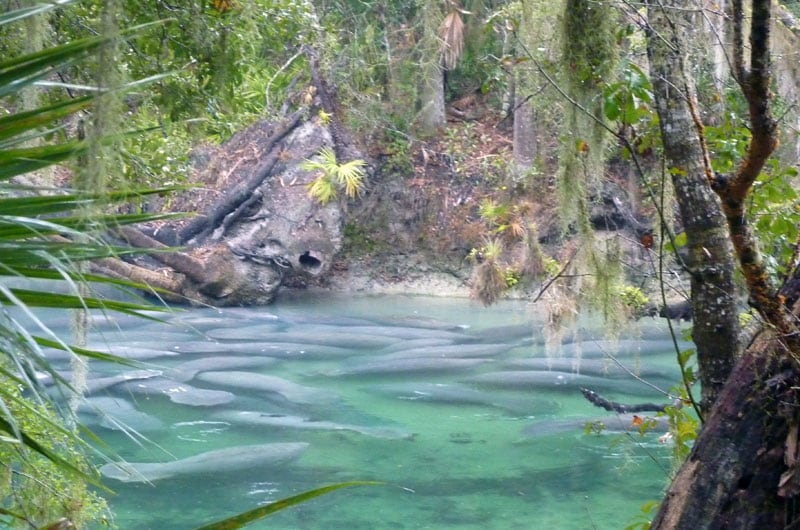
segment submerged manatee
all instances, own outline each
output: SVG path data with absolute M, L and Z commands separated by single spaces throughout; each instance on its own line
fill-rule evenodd
M 592 358 L 613 356 L 618 358 L 642 355 L 649 355 L 670 352 L 674 352 L 674 345 L 671 339 L 657 339 L 653 340 L 641 339 L 601 340 L 597 339 L 563 343 L 558 349 L 561 355 L 575 357 Z M 681 349 L 691 346 L 683 341 L 677 341 Z
M 273 334 L 269 339 L 278 342 L 284 342 L 302 344 L 314 344 L 344 348 L 363 349 L 376 349 L 386 347 L 397 342 L 396 337 L 350 332 L 347 327 L 318 329 L 314 327 L 309 327 L 298 330 L 292 329 L 285 332 Z
M 491 361 L 491 359 L 473 358 L 468 359 L 439 357 L 435 358 L 413 357 L 411 358 L 392 358 L 366 362 L 337 370 L 329 374 L 335 376 L 391 375 L 409 373 L 427 373 L 448 372 L 472 368 Z
M 103 476 L 125 482 L 151 482 L 163 479 L 187 475 L 214 472 L 232 472 L 281 465 L 298 458 L 307 449 L 309 443 L 279 443 L 241 446 L 210 451 L 183 459 L 162 463 L 122 462 L 106 464 L 99 469 Z
M 478 390 L 456 383 L 407 382 L 373 386 L 369 390 L 402 400 L 460 405 L 476 405 L 501 409 L 514 414 L 525 415 L 551 414 L 558 411 L 559 405 L 555 401 L 543 399 L 519 398 L 503 396 Z
M 356 353 L 351 349 L 317 344 L 288 342 L 253 342 L 229 343 L 205 341 L 193 341 L 173 345 L 169 348 L 177 352 L 190 355 L 195 354 L 233 354 L 295 359 L 303 358 L 316 359 L 337 358 L 348 357 Z
M 235 388 L 280 395 L 288 401 L 297 404 L 319 405 L 329 403 L 338 399 L 337 395 L 331 391 L 301 385 L 280 377 L 241 371 L 211 371 L 198 374 L 197 380 L 228 388 Z
M 504 354 L 510 350 L 512 346 L 507 344 L 490 344 L 467 344 L 449 345 L 431 346 L 411 348 L 390 353 L 372 359 L 376 361 L 394 359 L 405 359 L 426 357 L 427 358 L 473 358 L 477 357 L 488 358 Z
M 196 359 L 179 364 L 173 367 L 166 372 L 166 376 L 180 382 L 188 382 L 201 372 L 227 370 L 239 368 L 251 368 L 268 366 L 275 363 L 276 359 L 271 357 L 253 356 L 222 356 L 220 357 L 213 357 Z
M 122 398 L 102 397 L 90 397 L 81 402 L 78 408 L 79 417 L 86 424 L 97 423 L 105 428 L 113 430 L 133 430 L 139 432 L 163 429 L 164 425 L 159 419 L 140 411 L 130 402 Z
M 646 432 L 653 432 L 662 433 L 669 430 L 668 418 L 651 416 L 645 413 L 637 414 L 620 414 L 592 418 L 549 420 L 536 422 L 523 428 L 522 433 L 526 436 L 532 437 L 545 436 L 570 432 L 579 432 L 588 430 L 598 432 L 640 432 L 640 426 L 638 418 L 642 419 L 646 418 L 648 424 Z
M 240 424 L 255 425 L 262 425 L 271 427 L 284 428 L 317 430 L 346 431 L 354 432 L 377 438 L 390 439 L 412 439 L 414 434 L 387 427 L 378 427 L 344 424 L 328 421 L 319 421 L 297 416 L 250 411 L 223 411 L 214 414 L 213 418 Z
M 401 340 L 380 350 L 379 353 L 384 354 L 394 353 L 406 350 L 410 350 L 418 348 L 425 348 L 433 346 L 444 346 L 453 344 L 453 340 L 443 339 L 414 339 L 412 340 Z
M 471 340 L 472 337 L 462 332 L 434 329 L 410 327 L 374 325 L 348 326 L 333 326 L 319 325 L 304 328 L 304 333 L 317 334 L 325 335 L 330 333 L 337 334 L 382 337 L 408 340 L 429 339 L 460 341 L 462 342 Z
M 222 340 L 267 340 L 277 332 L 283 331 L 286 327 L 283 323 L 272 323 L 270 324 L 262 324 L 252 325 L 245 327 L 239 326 L 234 328 L 230 327 L 217 328 L 206 331 L 205 335 L 213 339 Z
M 213 406 L 228 403 L 234 400 L 235 396 L 231 392 L 198 388 L 164 377 L 157 377 L 152 379 L 140 381 L 133 381 L 120 384 L 113 388 L 136 394 L 149 395 L 162 395 L 166 396 L 175 403 L 193 406 Z
M 637 366 L 631 363 L 617 363 L 609 359 L 586 359 L 537 357 L 537 358 L 514 359 L 506 362 L 505 365 L 512 368 L 521 368 L 527 370 L 548 370 L 603 377 L 629 377 L 633 374 L 645 378 L 667 378 L 671 375 L 665 370 Z M 675 374 L 676 379 L 679 374 Z
M 616 379 L 582 375 L 567 372 L 532 370 L 524 370 L 520 371 L 504 371 L 490 372 L 473 376 L 463 380 L 468 383 L 491 388 L 503 388 L 519 390 L 532 390 L 538 387 L 553 390 L 561 390 L 579 392 L 581 388 L 587 388 L 595 391 L 618 392 L 636 395 L 643 395 L 652 394 L 656 391 L 643 383 L 634 380 Z
M 85 395 L 90 395 L 124 382 L 154 378 L 163 374 L 160 370 L 146 370 L 136 370 L 124 372 L 117 375 L 90 379 L 87 383 Z

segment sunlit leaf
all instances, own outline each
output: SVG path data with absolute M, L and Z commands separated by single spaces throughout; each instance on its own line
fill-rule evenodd
M 254 521 L 261 519 L 274 513 L 287 508 L 346 487 L 373 485 L 380 485 L 380 482 L 362 481 L 352 481 L 327 486 L 308 491 L 256 508 L 233 517 L 212 523 L 201 527 L 195 530 L 235 530 L 241 528 Z

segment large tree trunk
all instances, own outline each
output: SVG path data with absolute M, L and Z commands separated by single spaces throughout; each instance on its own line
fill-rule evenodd
M 666 0 L 649 2 L 647 41 L 652 81 L 659 118 L 668 170 L 671 175 L 688 243 L 692 306 L 694 319 L 693 338 L 696 345 L 702 388 L 701 409 L 708 410 L 730 374 L 740 347 L 733 250 L 719 202 L 709 183 L 711 170 L 690 78 L 685 65 L 684 43 L 691 28 L 686 2 L 678 0 Z
M 737 365 L 728 383 L 721 393 L 690 455 L 671 484 L 652 529 L 714 529 L 759 530 L 789 528 L 795 517 L 794 506 L 798 485 L 798 474 L 794 462 L 797 457 L 798 395 L 799 374 L 788 368 L 787 353 L 778 337 L 771 333 L 765 333 Z M 785 476 L 785 486 L 781 488 L 782 476 Z M 785 461 L 793 462 L 788 470 Z

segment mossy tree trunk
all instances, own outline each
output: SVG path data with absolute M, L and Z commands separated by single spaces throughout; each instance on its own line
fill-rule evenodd
M 687 240 L 692 306 L 694 319 L 693 336 L 696 347 L 702 387 L 701 409 L 709 410 L 730 374 L 740 347 L 733 249 L 719 201 L 710 186 L 711 169 L 691 80 L 685 60 L 687 38 L 692 28 L 685 1 L 651 2 L 648 11 L 648 55 L 664 150 Z
M 445 126 L 444 70 L 442 65 L 441 42 L 438 33 L 438 29 L 443 17 L 440 9 L 438 0 L 421 0 L 419 6 L 422 19 L 423 33 L 420 45 L 420 116 L 419 121 L 422 134 L 426 136 L 434 135 Z

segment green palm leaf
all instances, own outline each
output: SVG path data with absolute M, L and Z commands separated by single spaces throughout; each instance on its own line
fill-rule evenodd
M 380 485 L 380 482 L 360 481 L 352 481 L 327 486 L 304 492 L 251 510 L 230 518 L 212 523 L 201 527 L 195 530 L 235 530 L 243 527 L 252 522 L 294 505 L 299 504 L 342 488 L 348 487 L 368 485 Z

